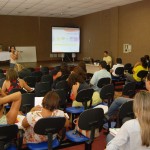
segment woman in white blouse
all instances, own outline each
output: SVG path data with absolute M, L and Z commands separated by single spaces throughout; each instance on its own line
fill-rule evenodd
M 134 100 L 133 107 L 134 112 L 136 117 L 136 119 L 133 119 L 124 123 L 117 135 L 107 144 L 106 150 L 146 150 L 150 149 L 150 93 L 146 91 L 142 91 L 138 93 L 137 93 Z

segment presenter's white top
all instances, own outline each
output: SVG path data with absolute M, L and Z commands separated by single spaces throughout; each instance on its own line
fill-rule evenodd
M 13 55 L 12 51 L 10 54 L 10 63 L 15 64 L 17 63 L 17 59 L 12 59 L 11 55 Z M 17 53 L 19 52 L 15 51 L 15 55 L 17 55 Z

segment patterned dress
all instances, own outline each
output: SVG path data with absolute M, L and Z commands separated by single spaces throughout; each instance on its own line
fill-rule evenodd
M 34 126 L 39 119 L 43 118 L 41 114 L 41 111 L 33 111 L 35 112 L 31 112 L 27 113 L 26 119 L 27 117 L 27 122 L 28 122 L 30 126 L 26 129 L 25 130 L 24 139 L 23 143 L 25 144 L 26 143 L 38 143 L 42 142 L 47 141 L 47 137 L 42 135 L 35 134 L 33 128 L 34 130 Z M 61 117 L 65 117 L 65 115 L 63 111 L 59 110 L 54 110 L 51 116 L 51 117 L 56 116 Z M 53 135 L 53 139 L 55 139 L 56 135 L 57 134 Z

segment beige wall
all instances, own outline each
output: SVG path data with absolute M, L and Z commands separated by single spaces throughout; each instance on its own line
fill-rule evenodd
M 150 55 L 150 0 L 144 0 L 144 1 L 128 5 L 124 6 L 119 8 L 119 36 L 118 40 L 119 46 L 118 44 L 119 50 L 119 56 L 121 56 L 125 62 L 130 62 L 134 63 L 142 56 L 146 54 Z M 122 51 L 123 43 L 130 43 L 132 46 L 132 52 L 127 54 L 124 54 Z
M 105 50 L 109 50 L 110 48 L 110 10 L 106 10 L 106 11 L 96 13 L 80 17 L 73 20 L 75 24 L 79 24 L 78 25 L 81 29 L 81 52 L 78 56 L 78 59 L 82 59 L 84 57 L 91 57 L 95 59 L 101 59 L 103 54 L 104 49 Z
M 79 25 L 81 28 L 81 54 L 79 54 L 79 58 L 87 57 L 91 56 L 95 59 L 101 59 L 103 55 L 103 50 L 108 50 L 112 56 L 115 63 L 115 59 L 116 57 L 120 57 L 122 58 L 124 63 L 130 62 L 134 64 L 134 63 L 140 59 L 140 57 L 146 54 L 150 54 L 150 0 L 143 0 L 143 1 L 123 6 L 119 7 L 117 7 L 107 10 L 80 17 L 74 19 L 75 23 Z M 132 52 L 127 54 L 123 53 L 123 44 L 131 44 L 132 46 Z M 90 40 L 92 42 L 89 42 L 89 38 Z
M 38 61 L 42 61 L 53 60 L 53 58 L 50 58 L 51 46 L 51 27 L 54 26 L 69 26 L 71 21 L 70 20 L 70 19 L 60 18 L 56 18 L 36 17 L 30 17 L 12 16 L 0 16 L 0 45 L 1 43 L 6 50 L 9 45 L 24 46 L 36 46 L 37 54 L 37 59 Z
M 115 61 L 115 57 L 122 57 L 124 63 L 130 62 L 135 63 L 142 56 L 146 54 L 150 54 L 150 0 L 143 0 L 143 1 L 119 7 L 117 7 L 99 12 L 75 18 L 71 19 L 60 18 L 32 17 L 6 16 L 0 16 L 1 23 L 0 28 L 0 44 L 3 44 L 5 47 L 9 45 L 13 44 L 17 46 L 31 46 L 35 45 L 37 48 L 37 57 L 38 61 L 48 60 L 52 60 L 54 59 L 49 57 L 51 49 L 51 26 L 77 26 L 81 28 L 81 52 L 77 55 L 78 59 L 82 59 L 84 57 L 91 57 L 95 59 L 102 59 L 104 50 L 108 50 L 112 56 Z M 128 54 L 123 53 L 123 43 L 128 43 L 132 45 L 132 52 Z

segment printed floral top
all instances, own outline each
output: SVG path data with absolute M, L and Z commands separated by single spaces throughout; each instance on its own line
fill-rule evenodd
M 6 115 L 3 115 L 0 119 L 0 125 L 7 124 L 7 120 Z
M 33 129 L 34 127 L 34 126 L 39 119 L 43 118 L 41 114 L 41 111 L 33 111 L 35 112 L 31 112 L 27 113 L 27 116 L 26 117 L 28 122 L 30 126 L 26 129 L 25 130 L 24 139 L 23 143 L 25 144 L 26 143 L 39 143 L 45 141 L 47 141 L 47 137 L 42 135 L 35 134 Z M 65 117 L 65 115 L 63 111 L 59 110 L 55 110 L 54 112 L 53 110 L 52 116 Z M 56 136 L 57 135 L 53 135 L 53 140 Z

